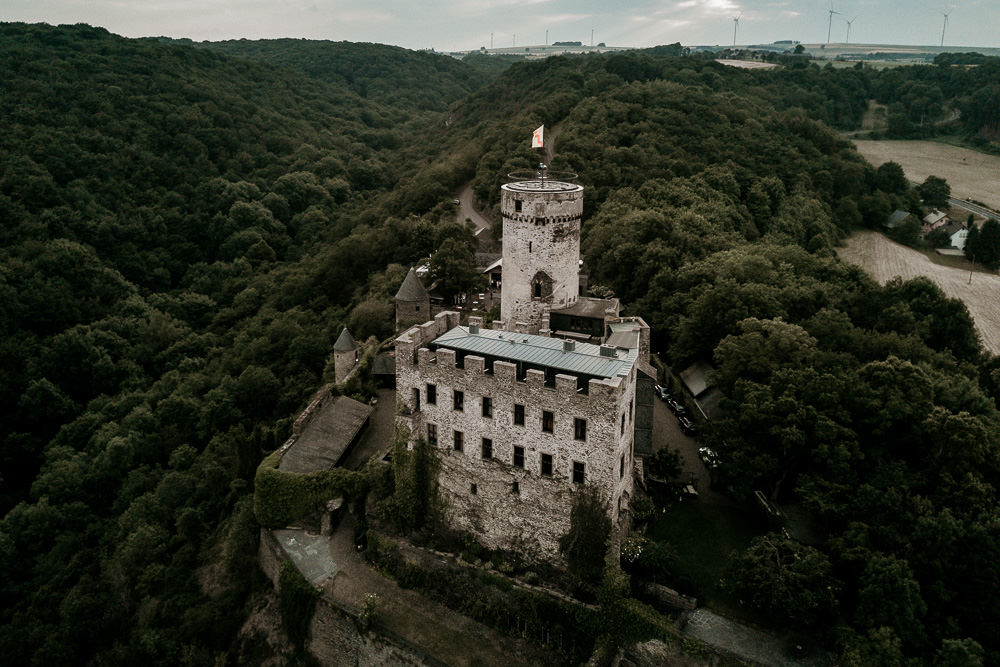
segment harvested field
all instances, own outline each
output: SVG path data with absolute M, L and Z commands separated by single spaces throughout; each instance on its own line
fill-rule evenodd
M 901 165 L 908 179 L 918 183 L 933 175 L 945 178 L 951 187 L 953 196 L 960 199 L 969 198 L 979 201 L 996 210 L 1000 210 L 1000 157 L 985 154 L 973 150 L 930 141 L 890 140 L 879 141 L 867 140 L 854 140 L 857 150 L 876 167 L 887 161 L 894 161 Z
M 846 246 L 837 250 L 839 258 L 863 268 L 881 285 L 896 276 L 908 279 L 918 276 L 926 276 L 939 286 L 949 297 L 958 298 L 966 304 L 986 349 L 1000 356 L 1000 275 L 974 271 L 970 285 L 968 270 L 935 264 L 920 252 L 901 245 L 876 232 L 870 231 L 858 231 L 846 240 Z

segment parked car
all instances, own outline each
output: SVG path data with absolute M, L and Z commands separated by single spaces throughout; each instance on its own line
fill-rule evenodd
M 718 454 L 713 449 L 706 447 L 702 447 L 698 449 L 699 457 L 705 465 L 707 467 L 712 470 L 717 469 L 721 463 Z
M 676 486 L 676 491 L 679 499 L 689 498 L 690 499 L 698 499 L 698 492 L 695 486 L 691 483 L 681 483 Z
M 688 417 L 678 414 L 677 417 L 678 424 L 679 424 L 682 431 L 686 434 L 691 435 L 695 434 L 697 430 L 695 424 Z
M 688 413 L 684 405 L 683 405 L 672 397 L 666 400 L 668 406 L 673 413 L 678 416 L 684 416 Z
M 654 392 L 657 397 L 664 401 L 668 401 L 672 399 L 672 395 L 667 391 L 666 387 L 659 385 L 655 385 Z

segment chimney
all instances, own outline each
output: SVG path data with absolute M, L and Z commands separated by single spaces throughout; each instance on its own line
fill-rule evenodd
M 612 346 L 604 345 L 600 345 L 600 356 L 605 357 L 614 358 L 616 355 L 616 348 Z
M 469 333 L 473 335 L 478 335 L 480 331 L 480 328 L 478 324 L 470 324 L 469 327 Z
M 571 340 L 563 340 L 563 353 L 575 351 L 575 341 Z

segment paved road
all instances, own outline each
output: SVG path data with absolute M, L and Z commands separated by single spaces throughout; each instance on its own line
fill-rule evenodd
M 683 457 L 684 462 L 680 480 L 687 481 L 690 477 L 694 479 L 700 502 L 719 504 L 727 504 L 733 502 L 722 494 L 710 489 L 710 479 L 708 471 L 698 456 L 699 443 L 695 438 L 685 435 L 681 430 L 675 417 L 665 402 L 656 398 L 654 403 L 653 446 L 654 452 L 663 448 L 678 449 Z
M 472 221 L 475 226 L 475 232 L 477 233 L 483 229 L 489 229 L 492 223 L 474 207 L 474 197 L 471 183 L 464 186 L 458 196 L 459 204 L 457 219 L 460 224 L 464 224 L 467 219 Z
M 949 205 L 953 207 L 957 207 L 987 218 L 991 218 L 1000 222 L 1000 213 L 978 205 L 960 199 L 950 198 L 948 200 Z

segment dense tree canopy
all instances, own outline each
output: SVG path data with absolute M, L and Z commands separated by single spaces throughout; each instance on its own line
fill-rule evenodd
M 964 123 L 996 131 L 990 110 L 961 92 L 996 66 L 826 70 L 804 65 L 757 73 L 658 51 L 515 63 L 487 74 L 459 61 L 386 47 L 286 40 L 205 44 L 118 38 L 101 29 L 4 24 L 0 26 L 0 118 L 0 446 L 0 653 L 8 664 L 205 664 L 249 659 L 239 633 L 255 581 L 256 534 L 251 499 L 254 469 L 287 436 L 290 419 L 323 380 L 332 342 L 346 323 L 360 336 L 391 333 L 391 298 L 410 264 L 435 252 L 442 277 L 467 274 L 472 245 L 466 229 L 453 225 L 452 193 L 468 181 L 485 207 L 494 206 L 503 174 L 538 162 L 525 140 L 540 123 L 560 128 L 553 168 L 577 171 L 587 190 L 582 244 L 593 284 L 605 285 L 653 326 L 655 347 L 678 365 L 700 357 L 715 364 L 725 412 L 705 437 L 726 447 L 720 481 L 739 499 L 754 491 L 804 507 L 822 528 L 819 543 L 806 547 L 772 535 L 735 559 L 730 583 L 764 614 L 790 603 L 802 628 L 838 626 L 828 639 L 848 662 L 1000 660 L 994 606 L 998 595 L 1000 448 L 997 360 L 984 357 L 967 310 L 926 280 L 894 281 L 883 287 L 836 259 L 832 248 L 857 224 L 878 225 L 895 206 L 910 209 L 916 195 L 892 166 L 875 170 L 829 127 L 854 128 L 872 96 L 897 105 L 904 120 L 960 106 Z M 588 563 L 585 539 L 564 546 Z

